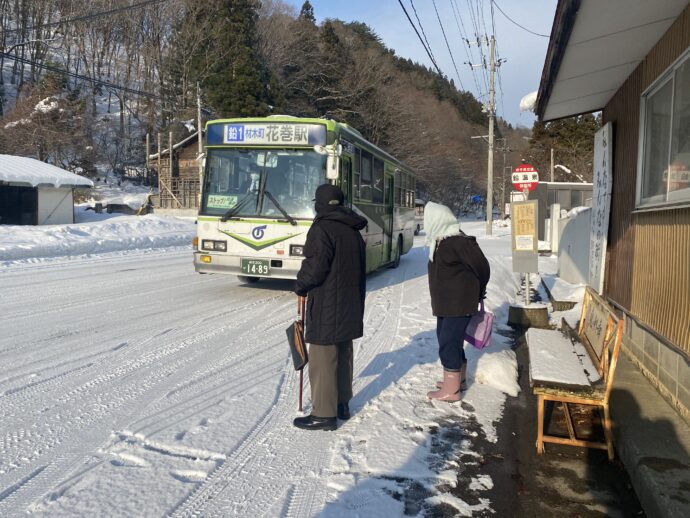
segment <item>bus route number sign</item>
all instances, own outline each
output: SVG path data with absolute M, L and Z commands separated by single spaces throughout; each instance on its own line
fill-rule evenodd
M 512 183 L 514 188 L 518 191 L 530 191 L 535 190 L 539 182 L 539 176 L 537 170 L 529 164 L 521 164 L 514 169 L 512 175 Z
M 248 259 L 241 259 L 241 267 L 242 273 L 250 275 L 270 275 L 270 266 L 268 260 Z

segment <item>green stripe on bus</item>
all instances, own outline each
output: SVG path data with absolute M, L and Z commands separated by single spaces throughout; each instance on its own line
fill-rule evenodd
M 302 234 L 303 233 L 290 234 L 290 235 L 272 239 L 258 242 L 252 241 L 247 238 L 225 231 L 221 231 L 221 232 L 234 239 L 244 244 L 257 251 L 261 250 L 270 246 L 281 242 L 291 238 Z
M 288 225 L 291 225 L 291 223 L 283 221 L 259 220 L 232 220 L 233 222 L 238 223 L 263 224 Z M 196 218 L 199 221 L 219 221 L 221 218 L 221 216 L 216 217 L 210 216 L 200 216 Z M 296 221 L 298 226 L 310 226 L 312 223 L 312 221 Z

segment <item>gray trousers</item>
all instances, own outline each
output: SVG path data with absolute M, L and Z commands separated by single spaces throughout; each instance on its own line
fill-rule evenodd
M 349 402 L 352 397 L 353 363 L 353 342 L 352 340 L 331 345 L 325 345 L 309 344 L 309 376 L 311 388 L 312 406 L 312 415 L 327 418 L 337 416 L 337 404 Z

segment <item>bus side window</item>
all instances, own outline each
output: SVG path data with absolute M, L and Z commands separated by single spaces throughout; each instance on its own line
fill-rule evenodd
M 402 173 L 398 170 L 396 170 L 395 177 L 395 197 L 394 199 L 395 205 L 401 206 L 401 191 Z
M 372 201 L 372 154 L 366 151 L 361 151 L 361 185 L 360 196 L 362 200 L 368 201 Z
M 360 180 L 361 171 L 360 150 L 355 148 L 354 159 L 354 192 L 353 197 L 355 201 L 359 201 L 360 197 L 360 189 L 361 185 Z
M 384 162 L 378 158 L 374 158 L 373 163 L 373 170 L 372 193 L 372 201 L 375 203 L 382 204 L 384 200 L 383 182 L 384 178 Z
M 402 176 L 401 188 L 400 201 L 400 205 L 403 207 L 407 206 L 406 205 L 406 198 L 407 182 L 407 178 L 408 178 L 406 173 L 403 173 Z
M 341 188 L 345 196 L 346 205 L 350 205 L 352 200 L 351 187 L 351 178 L 352 166 L 350 158 L 341 158 L 340 162 L 341 166 Z

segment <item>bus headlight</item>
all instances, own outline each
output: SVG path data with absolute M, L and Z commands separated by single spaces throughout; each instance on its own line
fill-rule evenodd
M 202 240 L 202 250 L 227 252 L 227 242 L 225 241 L 206 240 Z
M 304 246 L 302 245 L 290 245 L 290 255 L 293 256 L 303 256 L 304 254 Z

